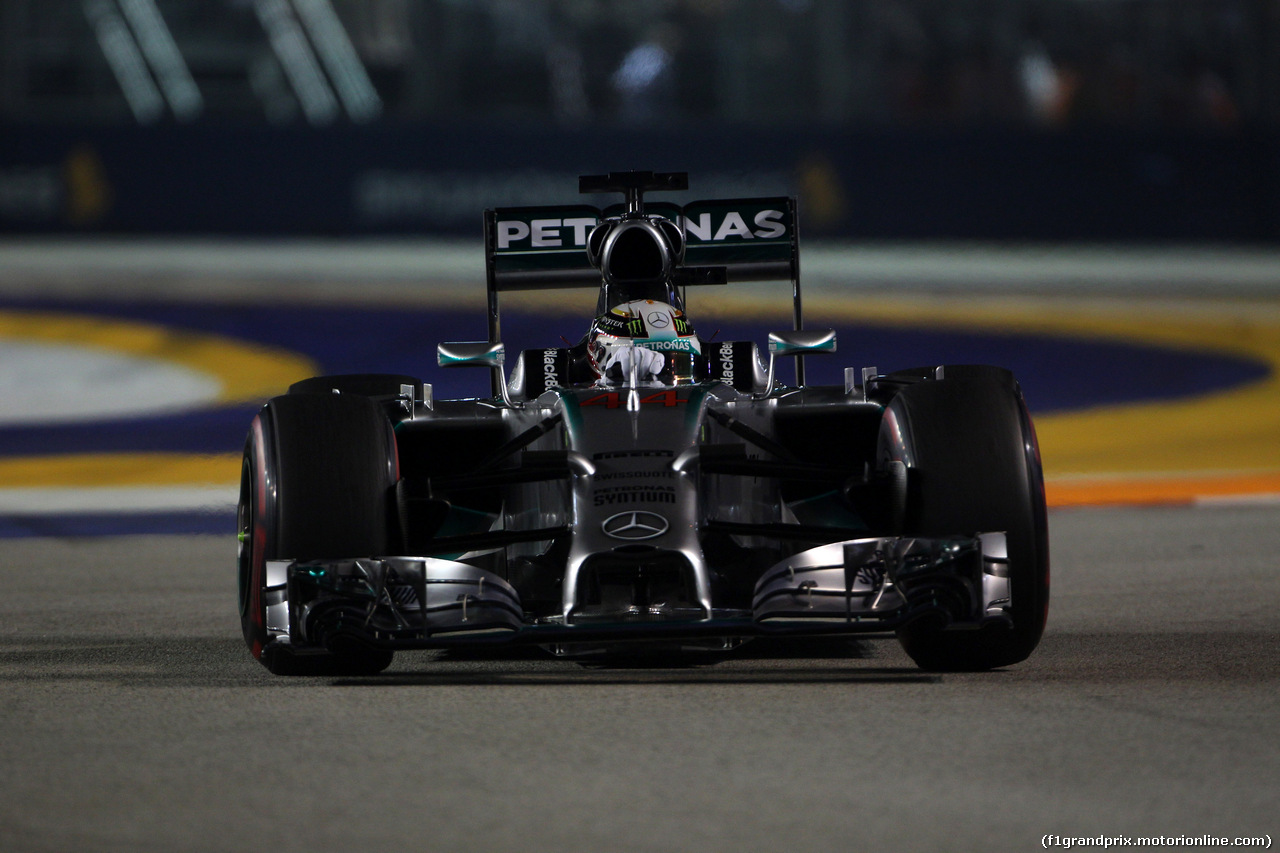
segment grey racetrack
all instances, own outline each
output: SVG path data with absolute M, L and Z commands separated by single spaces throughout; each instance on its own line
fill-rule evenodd
M 0 847 L 6 851 L 457 851 L 1032 850 L 1047 836 L 1275 836 L 1280 826 L 1280 505 L 1237 507 L 1056 511 L 1053 515 L 1053 610 L 1047 635 L 1031 661 L 996 673 L 939 676 L 918 672 L 892 641 L 826 641 L 787 646 L 758 641 L 723 659 L 646 659 L 591 666 L 522 652 L 494 658 L 403 653 L 384 676 L 364 679 L 279 679 L 250 659 L 238 635 L 232 536 L 5 541 L 5 593 L 0 599 Z

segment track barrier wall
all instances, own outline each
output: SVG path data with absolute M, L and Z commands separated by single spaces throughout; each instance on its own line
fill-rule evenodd
M 576 175 L 627 168 L 690 171 L 688 199 L 786 193 L 800 197 L 802 235 L 861 240 L 976 240 L 1273 243 L 1280 241 L 1280 133 L 1259 129 L 1233 132 L 1035 131 L 1016 129 L 852 131 L 818 127 L 783 131 L 716 125 L 664 129 L 548 128 L 502 125 L 447 126 L 382 124 L 319 129 L 229 125 L 97 126 L 0 126 L 0 233 L 138 234 L 280 236 L 321 235 L 479 235 L 481 209 L 494 206 L 576 202 Z

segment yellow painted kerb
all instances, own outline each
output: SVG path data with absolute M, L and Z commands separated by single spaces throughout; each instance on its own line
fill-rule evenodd
M 206 455 L 154 452 L 137 453 L 64 454 L 58 455 L 20 457 L 0 459 L 0 486 L 7 488 L 68 488 L 118 486 L 224 485 L 239 481 L 241 461 L 240 453 Z
M 0 338 L 12 338 L 71 345 L 177 364 L 214 377 L 220 385 L 217 403 L 244 403 L 267 398 L 283 392 L 291 383 L 316 374 L 319 370 L 310 359 L 293 352 L 224 337 L 133 321 L 95 316 L 36 311 L 0 310 Z
M 1153 503 L 1229 495 L 1274 493 L 1280 485 L 1280 307 L 1273 303 L 1205 303 L 1187 306 L 1141 300 L 940 297 L 900 298 L 810 298 L 808 326 L 845 321 L 915 328 L 945 328 L 1138 343 L 1243 356 L 1268 364 L 1268 376 L 1236 388 L 1205 393 L 1189 387 L 1186 399 L 1103 407 L 1036 418 L 1051 504 Z M 241 402 L 273 396 L 293 381 L 318 373 L 314 364 L 298 354 L 228 339 L 120 320 L 36 312 L 0 311 L 0 336 L 73 343 L 182 364 L 218 377 L 224 387 L 219 402 Z M 0 460 L 0 486 L 157 485 L 236 482 L 238 455 L 196 456 L 184 454 L 93 454 Z M 725 310 L 751 314 L 757 308 L 747 300 L 726 299 Z M 1106 375 L 1080 377 L 1082 381 L 1106 384 Z

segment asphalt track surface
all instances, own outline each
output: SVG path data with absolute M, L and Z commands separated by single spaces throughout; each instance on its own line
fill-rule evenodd
M 752 642 L 729 657 L 582 664 L 525 652 L 491 658 L 403 652 L 385 675 L 362 679 L 283 679 L 270 676 L 244 652 L 234 611 L 233 541 L 213 536 L 10 541 L 6 546 L 5 594 L 0 601 L 0 702 L 6 727 L 0 746 L 0 836 L 7 851 L 450 850 L 518 851 L 1032 850 L 1044 836 L 1276 836 L 1280 785 L 1280 590 L 1274 582 L 1280 530 L 1272 507 L 1076 509 L 1053 512 L 1054 595 L 1050 629 L 1032 660 L 987 674 L 929 675 L 915 669 L 893 641 L 815 641 L 789 646 Z
M 726 658 L 645 658 L 596 664 L 554 660 L 534 651 L 488 657 L 403 653 L 384 676 L 366 679 L 271 678 L 244 650 L 235 611 L 234 540 L 225 518 L 232 454 L 179 435 L 187 416 L 147 413 L 135 447 L 123 425 L 110 446 L 50 446 L 45 438 L 109 433 L 100 425 L 8 423 L 0 434 L 0 537 L 5 593 L 0 602 L 0 850 L 433 850 L 1026 850 L 1055 837 L 1276 837 L 1280 782 L 1280 524 L 1279 258 L 1266 254 L 1005 254 L 931 249 L 857 252 L 861 283 L 840 280 L 840 256 L 806 255 L 814 312 L 887 328 L 978 329 L 1027 363 L 1050 482 L 1054 598 L 1048 633 L 1030 661 L 995 673 L 938 676 L 917 671 L 892 640 L 752 643 Z M 321 247 L 282 256 L 272 248 L 94 246 L 0 246 L 0 346 L 14 340 L 41 358 L 79 358 L 59 347 L 75 339 L 132 362 L 50 395 L 82 406 L 115 406 L 122 375 L 140 388 L 134 404 L 150 405 L 145 386 L 161 381 L 199 393 L 198 380 L 223 370 L 223 391 L 199 422 L 214 433 L 267 388 L 320 359 L 301 343 L 280 349 L 226 346 L 226 337 L 155 333 L 169 322 L 154 305 L 253 314 L 255 305 L 476 306 L 455 284 L 474 277 L 474 260 L 435 251 L 436 286 L 423 296 L 417 250 L 357 252 Z M 1194 388 L 1092 408 L 1077 401 L 1127 371 Z M 1103 345 L 1096 362 L 1061 362 L 1060 339 Z M 180 503 L 189 527 L 215 535 L 126 535 L 130 530 L 185 529 L 161 510 Z M 1040 384 L 1056 374 L 1085 374 L 1084 384 Z M 163 439 L 181 452 L 141 452 Z

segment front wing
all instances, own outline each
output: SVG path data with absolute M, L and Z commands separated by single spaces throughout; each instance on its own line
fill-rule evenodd
M 676 616 L 636 612 L 605 623 L 574 624 L 559 617 L 528 620 L 516 590 L 497 574 L 465 563 L 430 557 L 398 557 L 268 562 L 268 627 L 273 643 L 288 644 L 296 654 L 362 647 L 393 648 L 437 648 L 479 643 L 602 644 L 652 640 L 698 641 L 780 634 L 884 633 L 925 618 L 948 630 L 970 630 L 1009 620 L 1010 590 L 1005 534 L 996 532 L 955 538 L 881 537 L 838 541 L 801 552 L 767 570 L 757 583 L 751 610 L 716 610 Z

